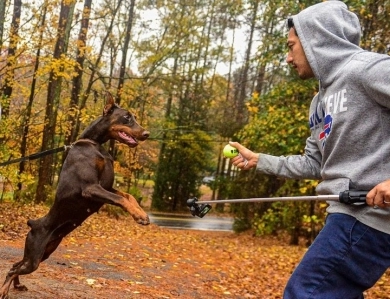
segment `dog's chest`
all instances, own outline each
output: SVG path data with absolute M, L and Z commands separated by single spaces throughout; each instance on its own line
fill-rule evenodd
M 102 159 L 98 159 L 101 161 L 97 163 L 102 163 L 102 165 L 98 165 L 99 173 L 99 179 L 100 183 L 103 188 L 107 189 L 111 188 L 114 182 L 114 169 L 113 160 L 111 156 L 106 152 L 101 152 L 102 156 Z

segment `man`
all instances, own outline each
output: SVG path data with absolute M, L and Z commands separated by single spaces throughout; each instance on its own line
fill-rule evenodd
M 240 155 L 232 159 L 233 164 L 242 169 L 256 168 L 259 172 L 295 179 L 318 179 L 322 181 L 316 189 L 319 194 L 334 194 L 351 189 L 368 191 L 366 205 L 355 206 L 334 202 L 329 203 L 327 220 L 325 225 L 293 273 L 284 292 L 284 298 L 344 299 L 363 298 L 363 292 L 374 285 L 390 265 L 390 60 L 389 56 L 365 51 L 359 47 L 360 37 L 360 27 L 358 19 L 342 1 L 326 1 L 310 7 L 289 19 L 288 24 L 289 28 L 287 44 L 289 49 L 287 61 L 298 73 L 301 79 L 316 78 L 319 82 L 319 91 L 312 100 L 309 112 L 309 122 L 311 133 L 307 140 L 304 154 L 278 157 L 261 153 L 255 153 L 236 142 L 229 143 L 240 151 Z

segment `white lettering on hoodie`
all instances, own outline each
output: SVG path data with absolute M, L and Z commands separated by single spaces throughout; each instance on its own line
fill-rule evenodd
M 347 89 L 343 89 L 329 96 L 325 97 L 322 103 L 318 103 L 317 108 L 314 113 L 310 117 L 309 127 L 312 129 L 323 123 L 325 117 L 329 115 L 333 115 L 338 113 L 348 111 L 347 102 Z
M 343 112 L 347 111 L 347 104 L 346 106 L 347 100 L 346 93 L 346 89 L 342 89 L 342 90 L 337 92 L 332 95 L 329 96 L 324 99 L 324 102 L 326 109 L 325 115 L 329 115 L 336 114 L 340 112 Z

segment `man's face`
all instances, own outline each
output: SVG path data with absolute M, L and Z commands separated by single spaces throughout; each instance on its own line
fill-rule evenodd
M 313 78 L 314 74 L 309 64 L 298 36 L 297 36 L 294 28 L 289 29 L 287 44 L 289 51 L 286 60 L 292 67 L 294 67 L 298 74 L 301 79 L 306 79 Z

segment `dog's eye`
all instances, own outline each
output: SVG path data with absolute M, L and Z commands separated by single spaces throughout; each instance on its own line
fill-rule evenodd
M 134 121 L 133 117 L 132 116 L 128 114 L 129 115 L 125 115 L 124 117 L 126 120 L 126 122 L 131 123 L 135 122 Z

